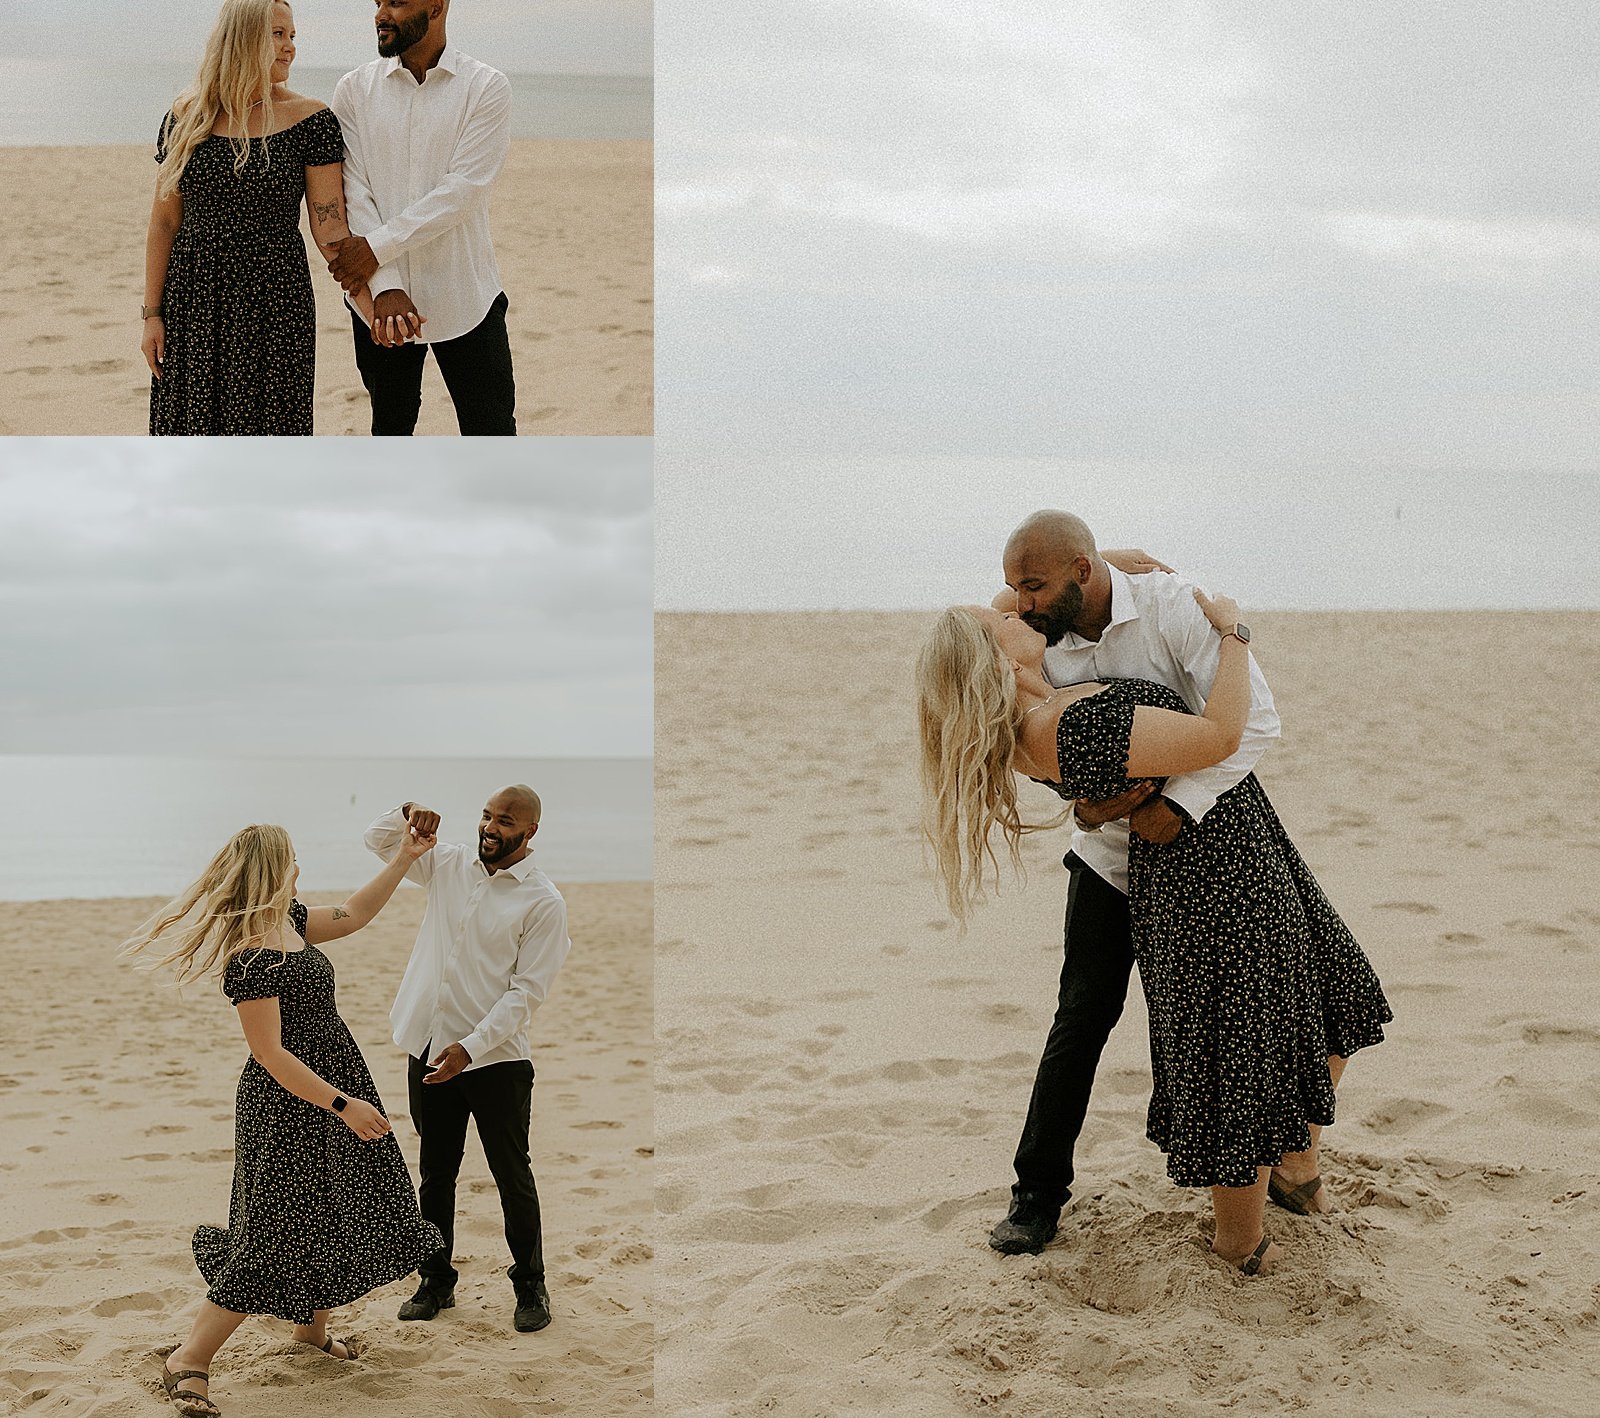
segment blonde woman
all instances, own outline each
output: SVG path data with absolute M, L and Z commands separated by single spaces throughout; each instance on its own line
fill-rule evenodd
M 1167 1155 L 1169 1176 L 1179 1185 L 1211 1188 L 1216 1224 L 1213 1252 L 1248 1275 L 1267 1271 L 1278 1257 L 1263 1221 L 1270 1171 L 1288 1155 L 1312 1150 L 1319 1128 L 1333 1122 L 1334 1086 L 1349 1054 L 1380 1041 L 1391 1014 L 1373 970 L 1293 847 L 1253 774 L 1165 846 L 1131 837 L 1128 899 L 1134 952 L 1149 1010 L 1153 1086 L 1147 1134 Z M 1025 825 L 1017 801 L 1015 772 L 1042 782 L 1067 800 L 1117 798 L 1139 781 L 1192 772 L 1220 763 L 1237 750 L 1250 707 L 1248 636 L 1233 600 L 1194 594 L 1222 643 L 1215 681 L 1201 717 L 1163 684 L 1127 678 L 1053 688 L 1043 670 L 1046 637 L 1013 614 L 990 608 L 954 607 L 940 616 L 917 665 L 925 831 L 953 914 L 964 924 L 999 868 L 995 837 L 1015 864 Z
M 347 235 L 342 176 L 344 148 L 340 125 L 326 105 L 288 90 L 287 79 L 296 53 L 293 14 L 281 0 L 224 0 L 196 78 L 161 123 L 155 159 L 161 164 L 147 235 L 142 351 L 151 370 L 151 435 L 312 434 L 316 307 L 297 213 L 304 199 L 316 243 L 330 258 Z M 370 318 L 372 301 L 364 286 L 352 296 Z
M 306 907 L 293 898 L 298 871 L 289 837 L 282 827 L 258 824 L 237 832 L 192 885 L 143 925 L 123 947 L 126 954 L 156 956 L 183 980 L 216 977 L 233 1002 L 251 1054 L 237 1088 L 235 1161 L 228 1227 L 200 1226 L 193 1237 L 194 1257 L 209 1287 L 188 1336 L 162 1363 L 162 1385 L 178 1410 L 192 1418 L 220 1412 L 208 1395 L 210 1365 L 217 1351 L 249 1314 L 269 1314 L 291 1322 L 295 1338 L 344 1361 L 358 1357 L 354 1345 L 328 1336 L 328 1311 L 408 1274 L 443 1244 L 439 1229 L 420 1217 L 410 1176 L 362 1055 L 335 1007 L 333 965 L 317 946 L 347 936 L 373 920 L 410 866 L 434 847 L 436 838 L 409 832 L 392 864 L 340 906 Z

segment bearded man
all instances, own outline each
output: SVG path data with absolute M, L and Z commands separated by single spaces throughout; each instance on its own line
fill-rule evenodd
M 529 852 L 542 815 L 540 800 L 530 787 L 515 784 L 491 796 L 480 818 L 477 848 L 441 844 L 407 871 L 408 879 L 428 889 L 427 907 L 391 1015 L 394 1042 L 408 1053 L 411 1118 L 421 1138 L 419 1208 L 442 1231 L 445 1245 L 420 1265 L 421 1285 L 398 1313 L 401 1320 L 430 1320 L 453 1304 L 458 1273 L 452 1264 L 455 1193 L 469 1118 L 475 1126 L 500 1197 L 516 1298 L 514 1326 L 523 1333 L 543 1329 L 551 1320 L 544 1268 L 539 1203 L 528 1150 L 534 1070 L 529 1040 L 530 1022 L 570 950 L 565 902 L 550 880 L 535 867 Z M 367 848 L 389 862 L 408 834 L 434 835 L 441 815 L 410 801 L 375 821 L 364 834 Z

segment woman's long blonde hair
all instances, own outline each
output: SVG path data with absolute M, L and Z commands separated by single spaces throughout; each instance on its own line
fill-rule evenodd
M 175 927 L 183 927 L 162 943 L 173 946 L 167 954 L 151 962 L 152 968 L 174 965 L 178 984 L 209 975 L 221 979 L 230 961 L 244 950 L 278 939 L 292 900 L 294 853 L 288 833 L 279 825 L 251 825 L 237 832 L 189 887 L 149 918 L 122 946 L 121 953 L 130 957 L 147 951 Z M 278 946 L 286 960 L 287 948 Z
M 247 137 L 249 114 L 259 100 L 263 109 L 262 134 L 273 131 L 272 70 L 276 55 L 272 35 L 274 7 L 280 0 L 224 0 L 193 84 L 177 98 L 162 134 L 166 153 L 158 183 L 158 196 L 169 197 L 175 192 L 194 150 L 210 135 L 220 115 L 225 114 L 234 133 L 229 139 L 235 151 L 234 174 L 242 172 L 256 144 L 266 156 L 266 139 Z
M 997 890 L 1001 871 L 991 835 L 998 827 L 1013 867 L 1021 869 L 1020 842 L 1022 835 L 1060 824 L 1064 815 L 1046 824 L 1027 824 L 1020 815 L 1012 760 L 1017 744 L 1017 680 L 990 627 L 969 608 L 956 606 L 942 613 L 921 649 L 916 668 L 924 840 L 932 850 L 949 909 L 964 931 L 974 906 L 984 899 L 985 862 L 992 868 Z

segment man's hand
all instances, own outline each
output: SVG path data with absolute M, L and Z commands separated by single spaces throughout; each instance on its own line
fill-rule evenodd
M 328 269 L 346 291 L 352 291 L 369 281 L 380 267 L 366 239 L 359 236 L 351 236 L 334 243 L 336 254 L 329 262 Z
M 415 334 L 419 334 L 426 318 L 420 315 L 408 294 L 402 290 L 390 290 L 379 293 L 374 302 L 374 313 L 370 331 L 373 342 L 381 346 L 394 347 L 402 345 Z
M 445 1082 L 457 1075 L 471 1063 L 470 1056 L 461 1044 L 455 1042 L 442 1051 L 432 1062 L 432 1071 L 423 1077 L 424 1084 L 432 1084 Z
M 1104 560 L 1126 574 L 1137 575 L 1157 571 L 1172 573 L 1174 569 L 1140 548 L 1102 550 L 1101 555 Z
M 1074 817 L 1078 825 L 1086 829 L 1096 828 L 1108 822 L 1129 816 L 1135 809 L 1147 802 L 1156 791 L 1158 785 L 1152 780 L 1143 780 L 1116 797 L 1097 801 L 1079 799 L 1074 806 Z
M 441 819 L 438 813 L 414 803 L 406 803 L 402 809 L 405 819 L 418 836 L 425 837 L 435 836 L 440 825 Z
M 1188 818 L 1164 798 L 1155 797 L 1130 813 L 1129 829 L 1146 841 L 1159 845 L 1170 844 L 1178 835 Z

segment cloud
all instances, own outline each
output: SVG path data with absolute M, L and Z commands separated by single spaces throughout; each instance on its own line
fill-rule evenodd
M 196 741 L 235 752 L 268 741 L 280 752 L 481 752 L 524 753 L 535 736 L 548 754 L 649 753 L 652 532 L 650 449 L 646 440 L 540 439 L 533 450 L 474 448 L 472 475 L 458 478 L 419 451 L 395 455 L 327 439 L 304 446 L 287 467 L 274 444 L 152 444 L 15 440 L 0 485 L 0 651 L 10 668 L 0 698 L 0 751 L 154 751 Z M 374 712 L 378 703 L 431 705 L 425 717 Z M 477 726 L 465 745 L 445 729 L 463 721 Z

